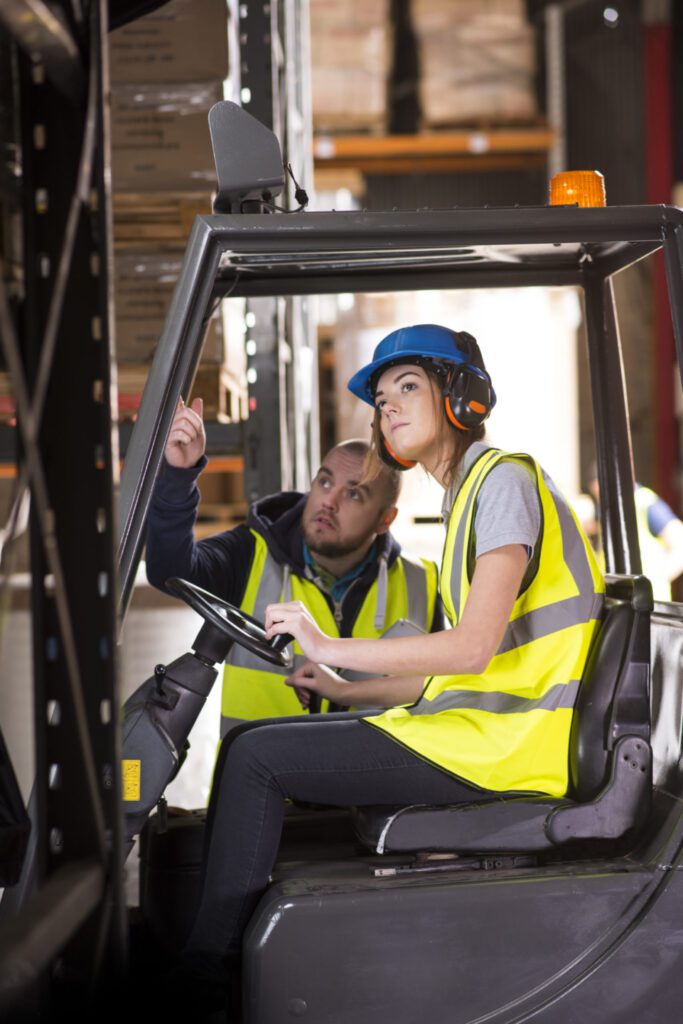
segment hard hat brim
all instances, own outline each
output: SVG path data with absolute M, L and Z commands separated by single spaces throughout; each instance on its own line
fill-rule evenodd
M 433 360 L 443 364 L 447 362 L 460 365 L 468 361 L 466 355 L 456 350 L 446 356 L 442 348 L 431 348 L 428 344 L 412 349 L 406 349 L 390 352 L 364 366 L 351 377 L 347 385 L 348 389 L 361 400 L 374 407 L 374 390 L 372 384 L 373 379 L 379 370 L 392 364 L 410 363 L 415 359 Z

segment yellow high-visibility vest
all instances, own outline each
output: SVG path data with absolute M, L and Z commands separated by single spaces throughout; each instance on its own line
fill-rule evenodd
M 427 633 L 432 626 L 438 591 L 437 567 L 432 563 L 401 553 L 389 567 L 382 558 L 378 576 L 369 589 L 354 621 L 351 636 L 378 639 L 399 620 L 406 619 Z M 283 683 L 294 669 L 279 668 L 268 663 L 235 644 L 229 653 L 224 674 L 221 707 L 221 737 L 238 721 L 301 714 L 302 710 L 294 690 Z M 328 635 L 339 637 L 339 625 L 325 597 L 312 580 L 291 572 L 273 558 L 263 537 L 254 529 L 255 551 L 241 609 L 263 622 L 268 604 L 299 599 L 303 602 L 322 631 Z M 306 660 L 298 644 L 294 643 L 294 668 Z M 352 581 L 349 588 L 358 585 L 359 581 Z
M 448 528 L 441 573 L 441 595 L 448 618 L 457 626 L 469 594 L 473 569 L 474 520 L 478 493 L 488 473 L 505 458 L 532 467 L 543 513 L 536 571 L 527 588 L 517 597 L 503 641 L 486 670 L 480 675 L 463 674 L 428 677 L 421 698 L 412 706 L 395 708 L 363 720 L 382 730 L 431 763 L 476 786 L 497 791 L 517 791 L 564 795 L 568 785 L 568 749 L 573 710 L 587 657 L 604 601 L 604 581 L 588 542 L 567 502 L 531 457 L 488 449 L 474 462 L 456 496 Z

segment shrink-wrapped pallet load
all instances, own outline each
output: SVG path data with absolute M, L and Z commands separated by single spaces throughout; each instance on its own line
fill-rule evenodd
M 313 125 L 316 132 L 384 131 L 387 120 L 387 87 L 392 55 L 392 40 L 389 0 L 366 0 L 361 4 L 345 0 L 310 0 Z
M 537 117 L 535 88 L 536 58 L 534 30 L 528 21 L 523 0 L 411 0 L 412 22 L 417 41 L 420 72 L 419 93 L 423 128 L 437 128 L 472 123 L 527 122 Z

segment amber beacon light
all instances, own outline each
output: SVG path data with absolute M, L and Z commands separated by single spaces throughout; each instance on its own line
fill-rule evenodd
M 600 172 L 592 170 L 575 170 L 562 172 L 554 175 L 550 182 L 549 197 L 550 205 L 577 205 L 581 207 L 605 207 L 606 199 L 604 177 Z

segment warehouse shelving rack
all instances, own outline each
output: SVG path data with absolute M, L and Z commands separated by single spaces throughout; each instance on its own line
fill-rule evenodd
M 82 5 L 16 0 L 0 8 L 0 28 L 10 40 L 20 73 L 9 97 L 21 115 L 21 187 L 10 190 L 23 224 L 23 296 L 14 309 L 6 285 L 0 285 L 0 332 L 15 391 L 18 424 L 0 428 L 0 460 L 18 463 L 17 481 L 28 481 L 32 494 L 31 541 L 36 780 L 30 803 L 32 838 L 20 884 L 6 891 L 0 905 L 0 1017 L 20 1000 L 23 1011 L 58 1010 L 92 997 L 101 1006 L 117 994 L 128 954 L 120 816 L 117 650 L 121 621 L 116 553 L 119 456 L 127 444 L 129 426 L 115 427 L 111 289 L 112 228 L 105 41 L 114 4 L 96 0 Z M 209 427 L 209 452 L 231 456 L 255 451 L 259 431 L 275 438 L 274 424 L 280 423 L 282 442 L 262 447 L 257 458 L 245 459 L 248 496 L 308 482 L 317 444 L 316 401 L 304 419 L 289 413 L 296 374 L 315 372 L 306 300 L 258 300 L 247 310 L 259 353 L 250 393 L 251 421 Z M 281 0 L 244 4 L 226 0 L 239 43 L 242 102 L 282 134 L 285 155 L 304 185 L 311 182 L 310 103 L 307 92 L 307 0 Z M 182 383 L 187 395 L 198 360 L 198 352 Z M 123 24 L 135 7 L 123 3 L 117 7 Z

